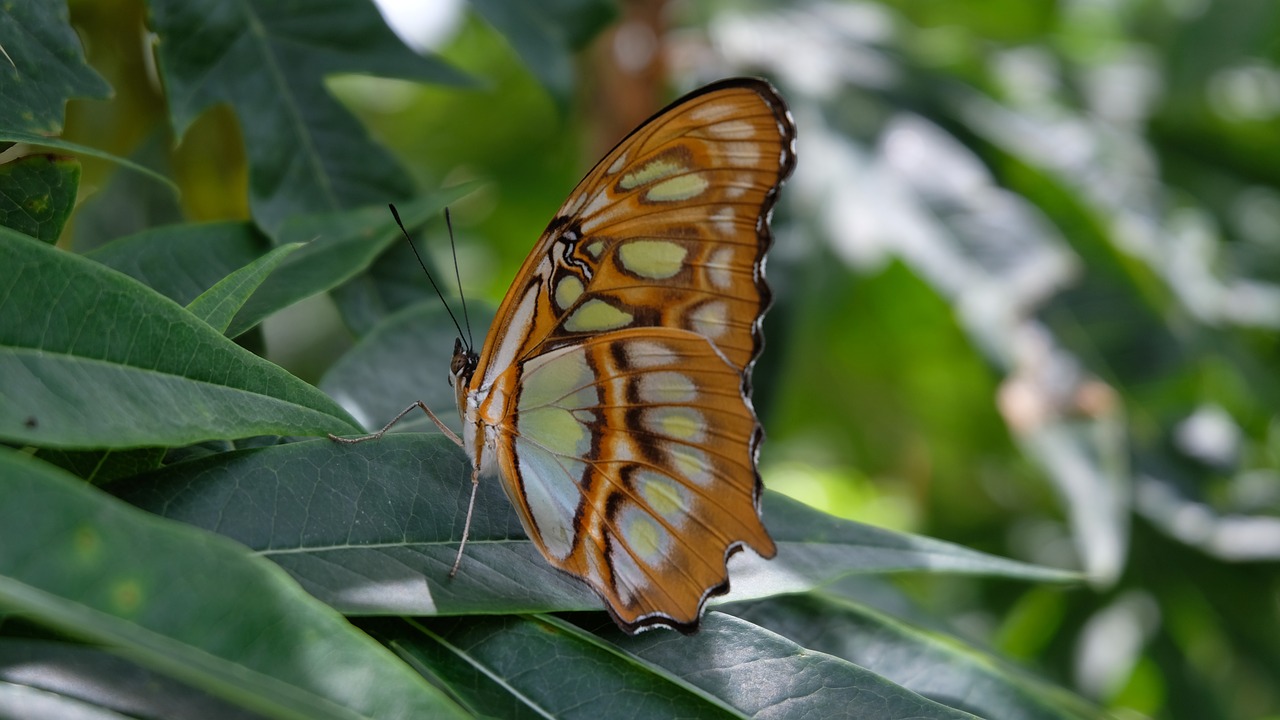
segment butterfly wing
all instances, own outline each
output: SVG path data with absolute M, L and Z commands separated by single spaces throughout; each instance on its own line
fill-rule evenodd
M 562 206 L 523 265 L 493 324 L 507 331 L 489 336 L 477 370 L 477 385 L 485 385 L 513 362 L 599 332 L 632 327 L 669 327 L 686 329 L 707 336 L 736 367 L 747 372 L 763 346 L 758 323 L 771 298 L 763 273 L 763 257 L 771 242 L 768 220 L 781 183 L 794 168 L 794 124 L 784 102 L 766 81 L 742 78 L 712 84 L 682 98 L 654 116 L 615 147 L 582 180 Z
M 552 564 L 588 582 L 605 600 L 616 622 L 630 633 L 660 624 L 692 632 L 707 597 L 727 591 L 726 558 L 745 544 L 768 558 L 776 551 L 760 520 L 756 454 L 763 434 L 749 400 L 751 366 L 761 350 L 760 320 L 771 299 L 762 270 L 770 241 L 769 216 L 780 185 L 794 167 L 794 125 L 782 99 L 762 80 L 736 79 L 710 85 L 679 100 L 650 119 L 605 156 L 570 195 L 526 261 L 503 302 L 461 400 L 469 442 L 481 467 L 495 461 L 528 533 Z
M 513 499 L 538 548 L 555 566 L 585 580 L 605 599 L 617 624 L 632 632 L 658 623 L 692 631 L 708 596 L 727 591 L 726 558 L 746 543 L 766 558 L 775 555 L 775 547 L 760 521 L 755 457 L 763 433 L 742 393 L 742 374 L 704 338 L 682 329 L 642 328 L 602 334 L 538 355 L 510 370 L 521 379 L 505 427 L 511 442 L 497 453 L 502 474 L 520 494 Z

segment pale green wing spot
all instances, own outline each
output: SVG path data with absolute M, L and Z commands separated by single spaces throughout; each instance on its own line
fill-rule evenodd
M 680 373 L 673 371 L 659 371 L 643 374 L 639 380 L 639 395 L 642 401 L 652 404 L 676 404 L 689 403 L 697 398 L 697 390 L 692 380 Z
M 691 408 L 679 406 L 656 406 L 645 410 L 645 425 L 653 433 L 684 442 L 699 443 L 705 439 L 705 420 L 699 412 Z
M 691 503 L 690 492 L 667 476 L 643 467 L 633 474 L 632 481 L 640 496 L 653 512 L 678 529 L 685 522 Z
M 683 172 L 686 168 L 682 165 L 667 159 L 655 159 L 642 167 L 623 176 L 618 183 L 622 189 L 628 190 Z
M 617 252 L 620 261 L 624 268 L 636 275 L 653 279 L 667 279 L 678 273 L 682 267 L 688 250 L 677 243 L 664 240 L 633 240 L 620 245 Z
M 581 305 L 568 317 L 564 324 L 565 329 L 571 332 L 596 332 L 620 328 L 629 324 L 633 318 L 631 314 L 618 309 L 599 299 L 591 299 Z
M 594 377 L 581 348 L 566 347 L 535 358 L 524 365 L 517 402 L 515 451 L 519 462 L 525 500 L 544 545 L 555 558 L 565 559 L 571 551 L 574 534 L 573 520 L 580 498 L 577 482 L 587 470 L 582 457 L 589 453 L 591 445 L 590 423 L 594 422 L 598 398 L 593 382 Z
M 727 306 L 722 302 L 717 301 L 707 303 L 695 309 L 691 316 L 692 326 L 695 332 L 712 340 L 720 338 L 728 329 L 729 322 Z
M 700 174 L 692 173 L 670 178 L 657 183 L 648 190 L 645 195 L 646 199 L 653 202 L 685 201 L 698 196 L 709 187 L 709 181 Z
M 651 516 L 638 506 L 627 504 L 618 515 L 618 533 L 629 548 L 641 561 L 655 569 L 661 567 L 665 562 L 673 544 L 672 536 Z M 645 580 L 635 585 L 648 584 Z
M 555 290 L 555 301 L 558 308 L 566 309 L 572 305 L 581 295 L 584 289 L 582 282 L 575 276 L 569 275 L 560 280 L 557 284 Z
M 549 554 L 557 560 L 565 560 L 571 552 L 576 531 L 572 523 L 582 496 L 575 481 L 586 472 L 586 464 L 578 459 L 548 452 L 541 443 L 548 440 L 552 434 L 535 421 L 526 429 L 522 421 L 520 436 L 515 439 L 514 446 L 522 482 L 523 498 L 510 497 L 514 504 L 524 503 L 537 528 L 525 527 L 529 535 L 538 537 Z
M 679 475 L 693 484 L 703 487 L 708 487 L 713 479 L 711 470 L 712 466 L 705 452 L 693 447 L 682 445 L 667 448 L 673 463 Z

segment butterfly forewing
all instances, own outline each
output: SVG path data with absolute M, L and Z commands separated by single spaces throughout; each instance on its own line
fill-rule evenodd
M 760 266 L 769 243 L 768 217 L 781 183 L 794 167 L 794 126 L 783 102 L 766 82 L 746 79 L 714 84 L 683 98 L 640 127 L 602 159 L 570 195 L 526 261 L 498 314 L 498 328 L 519 319 L 526 331 L 510 357 L 489 350 L 496 338 L 490 337 L 477 374 L 490 377 L 503 367 L 490 367 L 490 358 L 500 358 L 501 365 L 594 333 L 630 327 L 673 327 L 691 330 L 710 338 L 736 367 L 747 369 L 762 347 L 757 322 L 770 301 Z M 536 304 L 520 313 L 524 291 L 535 292 Z
M 749 400 L 751 366 L 761 349 L 760 320 L 771 299 L 763 275 L 764 255 L 770 243 L 768 219 L 780 185 L 794 167 L 794 126 L 782 100 L 763 80 L 737 79 L 714 84 L 677 101 L 636 130 L 607 155 L 574 190 L 529 256 L 504 300 L 461 401 L 469 448 L 483 467 L 494 461 L 528 532 L 550 563 L 586 581 L 604 598 L 617 623 L 630 633 L 660 624 L 691 632 L 708 597 L 728 590 L 726 558 L 745 544 L 767 558 L 776 551 L 760 520 L 756 456 L 762 433 Z

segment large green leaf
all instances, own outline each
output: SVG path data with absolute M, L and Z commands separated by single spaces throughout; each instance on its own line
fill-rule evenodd
M 321 718 L 447 716 L 460 714 L 441 694 L 331 610 L 306 595 L 278 569 L 222 537 L 135 510 L 45 464 L 10 451 L 0 452 L 0 488 L 6 501 L 0 505 L 0 606 L 72 635 L 98 642 L 123 656 L 239 705 L 272 717 Z
M 761 718 L 826 717 L 885 718 L 973 718 L 970 714 L 931 701 L 853 663 L 800 645 L 738 618 L 712 611 L 704 619 L 701 631 L 689 639 L 672 632 L 650 632 L 628 638 L 610 626 L 599 631 L 624 650 L 741 710 L 747 716 Z
M 10 441 L 46 447 L 95 449 L 187 444 L 209 439 L 230 439 L 269 434 L 315 434 L 350 431 L 352 421 L 327 396 L 272 364 L 236 346 L 190 313 L 135 281 L 90 260 L 54 249 L 31 238 L 0 229 L 0 249 L 10 264 L 0 280 L 0 354 L 0 436 Z
M 98 73 L 86 64 L 79 39 L 69 23 L 65 0 L 13 0 L 6 4 L 0 18 L 0 92 L 4 100 L 0 105 L 0 128 L 23 131 L 43 135 L 56 135 L 62 131 L 65 102 L 72 97 L 106 98 L 112 90 Z
M 222 454 L 170 466 L 139 479 L 113 484 L 109 490 L 133 503 L 173 519 L 225 533 L 281 564 L 316 596 L 349 614 L 451 614 L 537 612 L 600 608 L 600 600 L 584 586 L 546 564 L 525 534 L 497 479 L 482 480 L 463 563 L 456 577 L 448 577 L 457 551 L 470 490 L 468 463 L 461 451 L 445 437 L 404 432 L 350 447 L 321 440 Z M 850 573 L 927 570 L 1053 581 L 1075 579 L 1074 575 L 999 558 L 944 542 L 840 520 L 775 494 L 765 493 L 764 521 L 779 546 L 778 558 L 768 562 L 742 552 L 732 561 L 733 600 L 808 590 Z
M 744 717 L 732 709 L 675 678 L 653 670 L 580 629 L 550 618 L 527 617 L 444 619 L 421 621 L 372 620 L 360 623 L 411 665 L 452 693 L 466 709 L 477 715 L 507 718 L 539 718 L 696 717 L 701 718 Z
M 325 0 L 300 5 L 260 0 L 227 3 L 220 0 L 151 0 L 151 25 L 159 37 L 158 61 L 176 134 L 181 137 L 196 117 L 212 104 L 228 102 L 239 119 L 250 166 L 250 203 L 256 222 L 274 237 L 287 218 L 409 198 L 413 194 L 409 177 L 392 158 L 329 93 L 322 82 L 328 74 L 360 73 L 437 83 L 464 84 L 465 77 L 438 59 L 413 53 L 389 30 L 373 5 L 365 0 Z
M 878 674 L 931 700 L 984 717 L 996 717 L 1011 720 L 1080 720 L 1097 717 L 1099 709 L 1006 665 L 943 634 L 912 627 L 884 613 L 816 593 L 778 597 L 728 608 L 734 615 L 780 634 L 806 648 L 839 657 Z
M 248 222 L 219 222 L 199 224 L 177 224 L 158 227 L 112 241 L 87 253 L 86 256 L 135 279 L 184 307 L 229 275 L 256 260 L 270 249 L 269 241 Z
M 377 326 L 329 369 L 319 387 L 336 400 L 367 429 L 375 431 L 415 401 L 422 401 L 456 432 L 461 430 L 453 391 L 447 380 L 455 341 L 459 332 L 438 298 L 434 297 L 395 314 Z M 468 309 L 476 342 L 482 343 L 495 311 L 493 306 L 470 303 Z M 436 426 L 422 413 L 413 413 L 396 426 L 399 431 L 413 430 L 436 432 Z M 464 329 L 467 321 L 459 317 Z
M 186 720 L 253 720 L 261 716 L 98 648 L 61 639 L 16 636 L 0 638 L 0 682 L 11 683 L 56 709 L 50 713 L 7 711 L 4 693 L 0 693 L 0 716 L 30 718 L 74 718 L 76 711 L 90 713 L 89 717 L 129 717 L 182 718 Z
M 425 675 L 450 691 L 470 712 L 501 717 L 767 717 L 968 718 L 972 716 L 926 699 L 852 663 L 809 650 L 742 620 L 714 612 L 705 617 L 703 629 L 691 638 L 659 629 L 634 638 L 624 636 L 611 624 L 592 626 L 613 643 L 562 620 L 546 617 L 431 619 L 413 622 L 374 620 L 360 623 Z

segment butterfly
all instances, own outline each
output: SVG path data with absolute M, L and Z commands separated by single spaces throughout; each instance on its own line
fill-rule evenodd
M 751 369 L 763 346 L 760 322 L 772 299 L 764 277 L 765 254 L 771 243 L 770 218 L 781 185 L 795 167 L 795 124 L 785 103 L 770 83 L 751 77 L 715 82 L 680 98 L 639 126 L 601 159 L 569 195 L 517 273 L 480 351 L 457 338 L 449 373 L 464 427 L 461 439 L 451 434 L 471 458 L 473 484 L 496 471 L 531 541 L 551 565 L 585 582 L 602 598 L 616 624 L 629 634 L 660 626 L 694 633 L 708 598 L 728 591 L 727 560 L 745 545 L 769 559 L 777 548 L 762 523 L 757 455 L 764 434 L 751 403 Z M 469 532 L 470 507 L 462 543 Z

